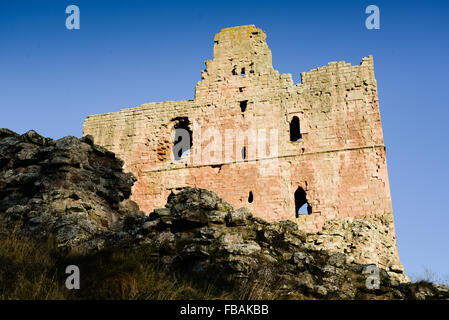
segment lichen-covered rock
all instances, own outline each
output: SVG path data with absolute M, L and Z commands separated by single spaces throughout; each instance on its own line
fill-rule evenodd
M 362 219 L 349 218 L 343 219 L 335 219 L 325 222 L 322 230 L 318 233 L 307 234 L 307 247 L 313 249 L 318 250 L 322 249 L 332 253 L 345 253 L 348 257 L 348 262 L 363 264 L 375 263 L 386 270 L 390 277 L 402 282 L 410 281 L 408 277 L 404 274 L 404 269 L 402 264 L 399 259 L 395 242 L 391 241 L 391 227 L 393 226 L 392 215 L 384 215 L 381 217 L 374 215 L 367 216 Z
M 90 251 L 102 248 L 114 232 L 122 230 L 125 219 L 130 216 L 143 217 L 137 205 L 129 199 L 135 179 L 133 175 L 122 171 L 123 162 L 112 153 L 101 147 L 94 145 L 92 137 L 80 139 L 73 137 L 65 137 L 56 141 L 42 136 L 31 130 L 21 136 L 7 129 L 0 129 L 0 232 L 16 232 L 36 238 L 53 237 L 58 247 L 62 250 Z
M 360 221 L 355 219 L 328 221 L 320 234 L 307 234 L 293 221 L 268 222 L 256 217 L 246 208 L 235 209 L 213 192 L 204 189 L 188 188 L 170 196 L 165 208 L 154 209 L 147 217 L 129 197 L 135 177 L 122 171 L 123 162 L 115 157 L 113 153 L 94 144 L 92 137 L 66 137 L 56 141 L 42 137 L 32 130 L 21 136 L 7 129 L 0 129 L 0 232 L 8 234 L 18 233 L 33 239 L 52 239 L 62 255 L 69 252 L 90 253 L 100 250 L 120 250 L 124 247 L 143 249 L 155 263 L 161 263 L 169 269 L 184 275 L 195 275 L 218 286 L 238 287 L 250 283 L 262 283 L 273 292 L 273 298 L 282 299 L 449 299 L 449 287 L 422 282 L 413 284 L 407 282 L 401 265 L 396 263 L 375 266 L 370 262 L 370 245 L 383 246 L 379 252 L 384 252 L 388 261 L 391 250 L 381 236 L 385 225 L 374 220 Z
M 233 286 L 245 285 L 248 281 L 267 281 L 279 298 L 318 299 L 421 299 L 449 297 L 449 293 L 440 288 L 419 284 L 409 284 L 407 277 L 402 281 L 393 275 L 403 274 L 399 266 L 393 266 L 387 270 L 369 263 L 357 263 L 349 254 L 331 247 L 329 251 L 318 245 L 310 245 L 311 239 L 318 240 L 321 235 L 305 234 L 293 221 L 281 221 L 269 223 L 255 216 L 246 208 L 235 209 L 211 191 L 193 188 L 186 188 L 177 194 L 170 196 L 166 208 L 155 209 L 136 232 L 144 236 L 135 245 L 146 246 L 156 260 L 164 262 L 170 269 L 180 271 L 184 274 L 197 274 L 203 279 L 208 279 L 216 285 Z M 344 236 L 346 229 L 333 228 L 333 233 L 340 233 Z M 342 238 L 339 246 L 344 247 L 351 244 Z M 373 267 L 376 271 L 376 279 L 371 279 Z M 379 283 L 378 287 L 369 285 L 373 281 Z M 324 244 L 329 234 L 323 233 Z

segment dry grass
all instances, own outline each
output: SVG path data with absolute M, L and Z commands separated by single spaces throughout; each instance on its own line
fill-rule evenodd
M 249 279 L 237 288 L 215 286 L 213 281 L 205 281 L 185 274 L 181 275 L 166 271 L 162 266 L 154 263 L 150 256 L 150 252 L 144 248 L 131 250 L 124 250 L 113 252 L 105 252 L 90 256 L 78 256 L 60 257 L 55 251 L 50 242 L 44 243 L 38 243 L 16 237 L 8 237 L 0 236 L 0 299 L 52 300 L 59 299 L 104 299 L 139 300 L 214 299 L 242 299 L 246 300 L 273 299 L 273 290 L 269 290 L 270 278 L 260 278 L 256 281 Z M 66 275 L 65 268 L 71 264 L 76 265 L 80 268 L 81 290 L 68 290 L 65 286 Z
M 438 275 L 438 274 L 427 267 L 424 267 L 423 273 L 419 275 L 417 275 L 411 276 L 411 280 L 416 283 L 421 282 L 431 283 L 438 284 L 442 284 L 449 285 L 449 275 L 444 276 Z
M 47 244 L 39 244 L 13 237 L 0 237 L 0 299 L 64 299 L 64 290 L 56 279 L 55 259 L 52 257 Z

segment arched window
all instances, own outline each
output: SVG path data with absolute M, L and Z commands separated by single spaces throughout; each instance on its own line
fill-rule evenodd
M 290 141 L 294 142 L 299 141 L 302 139 L 302 136 L 300 132 L 300 122 L 298 117 L 296 116 L 294 116 L 291 121 L 290 124 Z
M 312 213 L 312 209 L 307 200 L 306 196 L 306 192 L 300 187 L 298 187 L 294 194 L 295 202 L 295 216 L 299 218 L 299 215 L 304 214 L 310 215 Z
M 191 150 L 192 144 L 192 131 L 190 128 L 190 120 L 186 117 L 178 117 L 171 120 L 175 123 L 174 128 L 175 130 L 174 145 L 172 149 L 175 160 L 179 160 L 184 157 L 189 155 Z

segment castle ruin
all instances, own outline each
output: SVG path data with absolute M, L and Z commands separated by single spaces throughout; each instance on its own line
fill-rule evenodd
M 291 74 L 281 74 L 273 69 L 271 52 L 266 42 L 266 33 L 252 25 L 222 29 L 214 38 L 214 58 L 208 62 L 195 89 L 195 98 L 191 100 L 150 103 L 112 113 L 89 116 L 84 122 L 84 134 L 94 136 L 95 142 L 116 153 L 125 163 L 125 169 L 132 172 L 138 179 L 133 188 L 133 198 L 145 212 L 150 212 L 155 208 L 164 206 L 169 195 L 187 187 L 197 187 L 212 190 L 235 207 L 248 207 L 256 215 L 269 221 L 289 219 L 296 220 L 302 229 L 308 232 L 319 232 L 326 221 L 338 218 L 364 218 L 368 216 L 393 217 L 376 82 L 372 56 L 365 57 L 357 67 L 345 62 L 331 62 L 326 66 L 301 73 L 301 83 L 294 84 Z M 190 135 L 190 154 L 179 157 L 173 149 L 179 139 L 176 129 L 185 129 Z M 394 227 L 391 222 L 389 236 L 396 247 Z M 308 208 L 305 214 L 298 214 L 298 209 L 306 203 Z

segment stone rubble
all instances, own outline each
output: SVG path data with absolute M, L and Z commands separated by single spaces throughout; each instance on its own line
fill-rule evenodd
M 309 233 L 301 229 L 296 222 L 286 220 L 282 221 L 268 222 L 256 216 L 246 207 L 236 209 L 211 191 L 195 188 L 186 188 L 170 195 L 164 208 L 156 208 L 148 216 L 129 198 L 135 178 L 122 170 L 123 163 L 111 152 L 93 143 L 92 137 L 66 137 L 55 141 L 41 136 L 33 131 L 20 135 L 6 129 L 0 129 L 0 233 L 8 235 L 22 235 L 35 240 L 51 239 L 60 253 L 94 254 L 101 250 L 130 250 L 143 247 L 155 263 L 163 263 L 168 270 L 201 277 L 218 286 L 236 286 L 261 282 L 268 286 L 273 297 L 279 299 L 449 299 L 449 287 L 422 282 L 414 284 L 408 282 L 401 265 L 390 266 L 388 270 L 378 265 L 380 285 L 379 289 L 368 289 L 366 271 L 374 264 L 362 262 L 371 255 L 370 245 L 383 246 L 382 234 L 388 230 L 378 218 L 371 219 L 331 220 L 326 223 L 321 233 Z M 379 248 L 387 255 L 390 248 Z M 368 248 L 365 255 L 362 247 Z
M 42 137 L 32 130 L 21 136 L 7 129 L 0 129 L 0 232 L 16 229 L 22 234 L 38 238 L 54 237 L 55 244 L 63 250 L 73 250 L 88 251 L 102 248 L 109 237 L 116 231 L 121 230 L 128 216 L 143 216 L 136 203 L 129 199 L 135 178 L 132 174 L 122 172 L 123 161 L 115 157 L 113 153 L 93 143 L 93 138 L 88 136 L 81 139 L 69 136 L 56 140 Z

